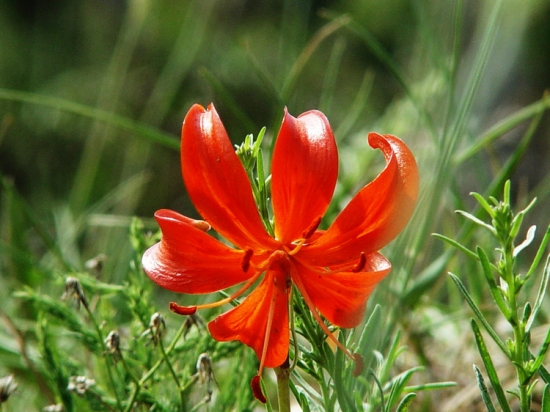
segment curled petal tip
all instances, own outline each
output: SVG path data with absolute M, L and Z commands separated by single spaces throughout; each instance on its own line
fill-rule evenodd
M 251 386 L 253 393 L 254 397 L 261 402 L 265 404 L 267 400 L 265 396 L 262 391 L 260 381 L 261 383 L 261 378 L 258 374 L 252 378 L 251 382 Z
M 184 307 L 186 306 L 181 306 L 173 302 L 170 302 L 169 307 L 170 310 L 175 313 L 181 315 L 192 315 L 196 313 L 197 307 L 196 306 Z
M 360 376 L 364 368 L 364 362 L 363 358 L 360 354 L 356 353 L 353 353 L 353 358 L 355 363 L 355 367 L 353 372 L 353 376 L 356 377 Z

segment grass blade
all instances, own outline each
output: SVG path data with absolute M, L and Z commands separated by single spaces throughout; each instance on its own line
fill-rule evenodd
M 501 407 L 504 412 L 511 412 L 510 408 L 503 389 L 501 385 L 495 368 L 485 343 L 483 337 L 475 320 L 472 318 L 471 323 L 472 330 L 473 330 L 477 348 L 481 356 L 490 381 L 497 398 Z

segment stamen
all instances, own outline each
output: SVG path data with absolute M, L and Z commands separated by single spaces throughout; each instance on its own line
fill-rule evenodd
M 207 222 L 203 220 L 195 220 L 191 223 L 192 225 L 192 226 L 204 232 L 206 232 L 210 230 L 211 228 L 210 224 Z
M 303 233 L 302 231 L 302 236 L 298 242 L 294 244 L 296 246 L 290 250 L 287 246 L 283 246 L 288 255 L 292 256 L 298 253 L 309 237 L 310 237 L 314 234 L 320 223 L 322 218 L 318 216 L 318 218 L 314 220 L 310 226 Z
M 312 236 L 315 231 L 319 226 L 322 219 L 320 215 L 319 217 L 312 222 L 312 223 L 302 234 L 302 239 L 306 240 L 310 237 Z
M 244 253 L 242 262 L 241 263 L 241 267 L 243 271 L 243 272 L 247 272 L 250 266 L 250 261 L 253 254 L 253 250 L 251 249 L 246 249 Z
M 258 374 L 252 378 L 252 379 L 250 384 L 253 392 L 254 397 L 261 402 L 265 404 L 267 400 L 261 388 L 261 378 Z
M 355 377 L 359 377 L 364 369 L 364 361 L 363 357 L 359 354 L 357 353 L 353 353 L 353 356 L 355 364 L 353 375 Z
M 272 324 L 274 316 L 274 312 L 276 299 L 276 295 L 277 291 L 273 290 L 272 293 L 267 322 L 262 352 L 258 374 L 252 378 L 251 383 L 252 390 L 254 395 L 257 399 L 263 403 L 266 403 L 266 399 L 261 389 L 260 382 L 263 371 L 266 356 L 269 345 L 269 341 L 271 333 Z M 276 278 L 273 278 L 274 283 Z
M 269 309 L 265 335 L 261 359 L 260 360 L 260 364 L 258 374 L 260 377 L 262 374 L 265 360 L 267 353 L 271 331 L 273 321 L 276 298 L 277 291 L 273 290 Z M 275 281 L 275 279 L 272 280 Z
M 301 293 L 314 318 L 318 324 L 325 333 L 329 339 L 331 339 L 336 346 L 342 350 L 347 357 L 348 357 L 355 363 L 354 376 L 358 376 L 362 372 L 363 368 L 363 361 L 361 355 L 357 354 L 352 354 L 332 333 L 327 327 L 321 318 L 314 305 L 298 277 L 294 277 L 293 279 Z
M 361 252 L 360 259 L 358 263 L 352 270 L 352 272 L 356 273 L 359 272 L 364 269 L 364 268 L 366 264 L 366 257 L 364 252 Z
M 204 309 L 209 308 L 218 307 L 230 302 L 243 294 L 258 278 L 263 272 L 256 272 L 254 276 L 249 279 L 241 288 L 231 295 L 225 298 L 215 302 L 192 306 L 187 307 L 183 306 L 180 306 L 173 302 L 170 303 L 170 310 L 177 314 L 184 315 L 191 315 L 195 313 L 199 309 Z
M 174 302 L 170 302 L 169 307 L 170 310 L 175 313 L 181 315 L 192 315 L 196 312 L 197 308 L 197 306 L 191 306 L 187 307 L 178 305 Z

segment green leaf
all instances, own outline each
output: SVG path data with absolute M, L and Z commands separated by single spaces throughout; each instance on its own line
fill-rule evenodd
M 414 393 L 410 393 L 405 396 L 401 401 L 398 406 L 396 410 L 396 412 L 407 412 L 412 402 L 416 396 L 416 394 Z
M 497 373 L 478 326 L 475 320 L 471 319 L 471 326 L 473 330 L 477 347 L 480 354 L 492 386 L 501 407 L 504 412 L 511 412 L 510 408 L 503 389 L 498 377 Z M 481 379 L 481 375 L 479 375 Z M 479 378 L 478 383 L 479 385 Z M 482 394 L 483 396 L 483 389 Z
M 544 342 L 543 342 L 535 360 L 529 368 L 529 376 L 536 372 L 541 366 L 544 360 L 550 346 L 550 328 L 549 328 L 546 335 Z
M 405 390 L 405 386 L 410 379 L 414 373 L 420 371 L 424 369 L 423 367 L 416 367 L 408 370 L 400 374 L 392 380 L 390 393 L 387 400 L 388 408 L 389 410 L 398 401 L 402 394 Z
M 436 233 L 434 233 L 433 236 L 447 243 L 461 251 L 470 257 L 476 260 L 480 260 L 477 254 L 471 250 L 467 248 L 458 242 L 446 236 Z
M 475 364 L 473 367 L 476 375 L 476 379 L 481 393 L 482 398 L 489 412 L 496 412 L 496 411 L 493 404 L 489 394 L 482 375 L 480 370 L 479 369 Z
M 147 141 L 167 147 L 167 148 L 179 151 L 180 147 L 180 142 L 176 137 L 144 124 L 116 114 L 56 97 L 20 91 L 5 89 L 0 88 L 0 99 L 15 101 L 45 106 L 90 118 L 130 132 Z
M 525 276 L 525 280 L 529 279 L 537 268 L 546 250 L 547 245 L 550 240 L 550 225 L 549 225 L 542 240 L 536 255 L 528 271 Z M 544 269 L 548 271 L 548 259 Z
M 385 412 L 387 411 L 386 406 L 384 392 L 382 385 L 380 381 L 373 370 L 371 368 L 369 371 L 369 375 L 373 378 L 377 387 L 379 391 L 380 399 L 381 411 Z
M 546 384 L 543 390 L 542 403 L 541 408 L 541 412 L 550 412 L 550 385 Z
M 457 276 L 449 272 L 450 277 L 454 281 L 460 292 L 466 300 L 468 304 L 473 311 L 476 316 L 482 324 L 489 334 L 507 357 L 511 359 L 510 351 L 489 323 L 485 318 L 475 303 L 463 284 Z
M 502 295 L 501 290 L 496 283 L 489 260 L 484 250 L 479 247 L 478 246 L 477 251 L 482 268 L 482 271 L 489 286 L 489 288 L 495 302 L 506 319 L 509 320 L 511 317 L 511 313 L 510 309 L 507 304 Z
M 478 138 L 472 146 L 457 155 L 455 159 L 455 164 L 460 164 L 503 136 L 509 131 L 528 119 L 550 108 L 550 95 L 547 95 L 539 100 L 519 110 L 498 123 Z
M 381 327 L 381 307 L 378 303 L 374 308 L 363 328 L 357 345 L 360 351 L 360 353 L 363 357 L 365 369 L 372 368 L 374 361 L 373 351 L 377 347 L 380 336 L 379 331 Z
M 526 332 L 530 332 L 531 328 L 544 299 L 547 289 L 548 284 L 550 277 L 550 253 L 549 255 L 544 268 L 542 277 L 536 299 L 530 315 L 526 323 L 525 328 Z

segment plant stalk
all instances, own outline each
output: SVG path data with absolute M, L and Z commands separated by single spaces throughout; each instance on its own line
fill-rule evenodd
M 291 412 L 290 403 L 290 390 L 289 386 L 290 376 L 291 371 L 288 356 L 286 360 L 280 367 L 275 368 L 275 371 L 277 379 L 278 401 L 279 407 L 280 412 Z

